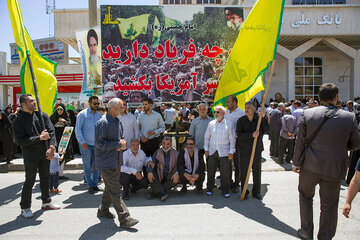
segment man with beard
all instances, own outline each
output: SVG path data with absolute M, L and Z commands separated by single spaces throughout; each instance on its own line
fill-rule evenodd
M 154 163 L 154 167 L 150 166 L 147 167 L 148 176 L 147 177 L 150 184 L 152 191 L 146 196 L 150 199 L 157 197 L 159 197 L 161 202 L 165 201 L 168 197 L 167 192 L 172 188 L 178 184 L 179 180 L 179 175 L 177 169 L 177 163 L 178 153 L 172 146 L 172 142 L 170 137 L 165 137 L 162 141 L 162 146 L 156 150 L 152 157 L 152 162 Z
M 36 102 L 31 94 L 20 95 L 20 102 L 22 109 L 18 116 L 13 123 L 13 127 L 15 142 L 21 147 L 24 159 L 25 173 L 25 181 L 22 189 L 20 207 L 21 205 L 21 213 L 23 217 L 28 218 L 34 217 L 30 208 L 31 206 L 31 201 L 32 189 L 35 181 L 37 170 L 39 170 L 41 196 L 42 202 L 42 209 L 60 209 L 59 205 L 51 203 L 51 199 L 49 195 L 49 173 L 50 161 L 54 155 L 56 147 L 55 130 L 46 113 L 42 113 L 45 126 L 42 126 L 40 113 L 37 110 L 35 113 L 36 106 Z M 45 142 L 49 139 L 48 146 Z
M 251 101 L 250 101 L 245 104 L 245 116 L 238 119 L 236 131 L 238 139 L 238 148 L 240 155 L 240 170 L 241 190 L 246 192 L 245 199 L 247 199 L 249 191 L 244 188 L 246 178 L 253 146 L 254 138 L 257 137 L 257 141 L 255 153 L 252 167 L 253 181 L 252 196 L 262 201 L 261 190 L 261 154 L 264 149 L 262 140 L 264 132 L 268 129 L 268 123 L 264 117 L 266 112 L 264 111 L 259 115 L 256 111 L 256 103 Z M 263 117 L 259 131 L 256 131 L 258 121 L 259 117 Z
M 97 69 L 101 67 L 100 62 L 101 64 L 100 58 L 97 53 L 98 43 L 98 37 L 96 32 L 93 28 L 88 31 L 87 37 L 87 41 L 89 49 L 90 54 L 89 59 L 89 70 L 90 74 L 89 79 L 90 83 L 88 87 L 91 88 L 100 88 L 101 86 L 101 75 L 99 70 Z
M 183 185 L 181 192 L 185 193 L 187 190 L 187 184 L 191 184 L 196 186 L 196 191 L 198 194 L 202 194 L 202 187 L 205 177 L 205 165 L 204 161 L 203 156 L 197 148 L 195 142 L 194 138 L 190 137 L 186 141 L 186 148 L 180 152 L 177 162 L 177 168 L 180 176 L 181 182 Z
M 113 97 L 108 104 L 108 112 L 96 123 L 95 130 L 95 168 L 100 171 L 105 184 L 105 190 L 104 190 L 101 204 L 98 209 L 97 217 L 114 218 L 114 215 L 108 210 L 112 203 L 118 215 L 121 228 L 130 228 L 139 222 L 138 220 L 130 217 L 130 214 L 126 206 L 121 197 L 120 172 L 120 168 L 122 160 L 123 154 L 122 150 L 126 147 L 126 143 L 123 138 L 123 132 L 121 124 L 119 121 L 118 117 L 120 113 L 124 108 L 122 100 Z
M 217 167 L 220 166 L 221 182 L 221 188 L 223 197 L 228 198 L 230 197 L 230 175 L 229 177 L 230 170 L 230 166 L 229 161 L 233 160 L 233 155 L 235 151 L 235 132 L 232 126 L 224 117 L 226 110 L 223 106 L 217 106 L 214 111 L 215 119 L 210 122 L 207 127 L 204 138 L 204 144 L 205 156 L 208 157 L 208 167 L 207 186 L 207 190 L 206 194 L 210 197 L 213 193 L 213 189 L 215 186 L 215 175 Z
M 160 114 L 152 110 L 153 103 L 153 99 L 147 98 L 143 100 L 143 104 L 144 112 L 141 112 L 138 118 L 139 133 L 141 144 L 141 148 L 145 153 L 150 158 L 158 148 L 160 144 L 160 134 L 165 131 L 165 124 Z
M 86 182 L 88 185 L 88 190 L 90 194 L 101 190 L 98 186 L 99 171 L 94 167 L 95 163 L 94 155 L 95 133 L 95 123 L 103 116 L 97 111 L 99 104 L 99 100 L 97 96 L 91 96 L 88 101 L 89 107 L 81 111 L 77 116 L 76 126 L 75 129 L 76 137 L 78 141 L 80 146 L 80 150 L 83 162 L 84 174 Z M 91 174 L 91 169 L 93 170 Z

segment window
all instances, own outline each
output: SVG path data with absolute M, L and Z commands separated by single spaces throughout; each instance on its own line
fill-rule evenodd
M 199 4 L 221 4 L 221 0 L 197 0 L 196 3 Z
M 322 63 L 322 58 L 316 57 L 299 57 L 295 59 L 295 98 L 299 100 L 312 98 L 318 100 L 319 87 L 322 85 L 323 72 Z
M 293 0 L 293 5 L 308 5 L 325 4 L 346 4 L 346 0 Z
M 165 5 L 172 4 L 177 4 L 175 5 L 180 4 L 192 4 L 192 0 L 163 0 L 163 4 Z

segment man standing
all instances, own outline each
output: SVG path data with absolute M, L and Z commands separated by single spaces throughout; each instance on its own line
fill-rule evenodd
M 31 202 L 32 188 L 35 182 L 37 170 L 39 170 L 41 197 L 42 201 L 42 209 L 60 209 L 59 205 L 51 203 L 51 199 L 49 195 L 49 171 L 50 161 L 54 155 L 56 147 L 56 141 L 54 128 L 46 113 L 42 113 L 45 125 L 45 130 L 42 125 L 40 113 L 37 110 L 35 113 L 36 106 L 36 102 L 31 94 L 20 95 L 20 102 L 22 109 L 13 123 L 14 136 L 16 144 L 20 146 L 22 150 L 24 160 L 25 172 L 25 181 L 22 189 L 20 207 L 21 205 L 21 213 L 23 217 L 28 218 L 34 217 L 30 208 L 31 206 Z M 47 147 L 46 141 L 48 141 L 48 145 Z
M 279 153 L 278 163 L 283 164 L 284 159 L 284 155 L 286 148 L 288 151 L 286 161 L 288 164 L 292 160 L 295 141 L 295 137 L 297 129 L 296 126 L 296 121 L 295 117 L 291 115 L 291 111 L 289 107 L 286 107 L 284 111 L 284 115 L 281 119 L 282 127 L 280 132 Z
M 142 172 L 144 166 L 153 164 L 150 157 L 149 159 L 145 154 L 139 147 L 140 144 L 138 139 L 131 139 L 130 142 L 130 149 L 126 150 L 123 155 L 123 163 L 121 167 L 120 182 L 124 189 L 123 192 L 123 199 L 129 200 L 129 195 L 130 183 L 131 185 L 131 191 L 134 192 L 143 188 L 148 188 L 148 183 L 147 179 L 143 177 Z
M 205 165 L 203 155 L 200 155 L 198 150 L 196 146 L 194 138 L 189 137 L 186 141 L 186 148 L 180 152 L 178 158 L 177 163 L 177 167 L 183 187 L 181 191 L 184 193 L 187 191 L 187 184 L 191 184 L 196 186 L 196 191 L 198 194 L 202 194 L 202 187 L 205 177 Z
M 278 150 L 279 146 L 279 141 L 281 126 L 281 118 L 283 115 L 282 110 L 283 112 L 284 107 L 285 107 L 283 103 L 279 103 L 276 108 L 271 111 L 269 118 L 269 129 L 271 141 L 270 146 L 270 156 L 277 157 L 279 156 Z
M 97 170 L 101 171 L 101 175 L 103 178 L 105 185 L 105 190 L 104 190 L 101 204 L 98 209 L 97 216 L 99 217 L 114 218 L 114 215 L 108 210 L 112 203 L 118 216 L 121 228 L 130 228 L 139 222 L 137 219 L 130 218 L 130 214 L 121 197 L 120 173 L 120 169 L 122 158 L 122 150 L 126 147 L 126 143 L 123 139 L 123 134 L 121 124 L 117 118 L 124 107 L 122 101 L 117 98 L 112 98 L 108 104 L 108 112 L 96 123 L 95 130 L 95 166 Z
M 91 96 L 88 101 L 89 107 L 81 111 L 77 116 L 76 126 L 75 129 L 76 137 L 79 143 L 80 147 L 80 151 L 82 156 L 84 172 L 85 179 L 88 186 L 88 190 L 91 194 L 97 191 L 101 191 L 98 185 L 99 172 L 95 167 L 94 151 L 95 135 L 95 124 L 102 116 L 97 110 L 99 105 L 99 101 L 97 96 Z
M 167 104 L 166 107 L 165 111 L 164 109 L 164 114 L 163 114 L 165 122 L 165 128 L 166 130 L 170 128 L 173 125 L 174 121 L 175 113 L 175 109 L 171 106 L 173 105 Z
M 211 196 L 213 189 L 215 186 L 215 175 L 217 167 L 220 166 L 221 182 L 221 188 L 223 197 L 228 198 L 230 197 L 229 191 L 230 189 L 230 179 L 229 175 L 230 171 L 230 166 L 229 161 L 233 160 L 233 155 L 235 151 L 235 133 L 232 127 L 232 124 L 227 122 L 224 117 L 226 110 L 223 106 L 217 106 L 214 111 L 215 115 L 215 120 L 212 120 L 208 125 L 204 138 L 204 144 L 205 156 L 209 157 L 208 162 L 207 189 L 206 195 Z
M 238 138 L 240 154 L 240 169 L 241 185 L 242 191 L 246 190 L 245 200 L 249 192 L 247 189 L 244 189 L 245 182 L 250 161 L 253 146 L 254 138 L 258 136 L 256 147 L 252 168 L 253 180 L 252 196 L 262 201 L 261 190 L 261 154 L 264 149 L 262 140 L 264 132 L 268 129 L 268 124 L 265 118 L 265 111 L 260 114 L 262 118 L 261 125 L 259 131 L 256 131 L 257 125 L 259 119 L 259 115 L 256 111 L 256 103 L 250 101 L 245 104 L 245 113 L 246 115 L 240 118 L 237 123 L 236 133 Z
M 303 109 L 301 107 L 301 102 L 297 100 L 296 100 L 294 104 L 296 108 L 295 109 L 292 114 L 295 117 L 296 121 L 296 125 L 298 128 L 298 125 L 300 121 L 300 119 L 303 113 Z
M 124 138 L 126 142 L 127 146 L 126 147 L 127 150 L 130 146 L 130 143 L 132 139 L 138 139 L 139 135 L 139 131 L 138 126 L 136 119 L 136 118 L 132 113 L 128 112 L 127 103 L 128 102 L 124 101 L 123 102 L 124 107 L 123 110 L 118 117 L 122 125 L 123 129 Z
M 228 108 L 224 116 L 228 123 L 232 124 L 232 127 L 235 131 L 236 129 L 237 122 L 239 118 L 245 115 L 245 112 L 242 110 L 237 106 L 238 102 L 238 98 L 234 95 L 230 95 L 227 99 L 226 104 L 227 108 Z M 235 175 L 234 183 L 232 180 L 232 171 L 233 167 L 230 161 L 230 182 L 232 182 L 233 182 L 232 186 L 232 191 L 237 194 L 240 190 L 240 163 L 239 152 L 240 151 L 236 150 L 234 154 L 233 165 L 234 163 L 235 173 L 234 171 Z M 239 149 L 238 148 L 238 142 L 236 138 L 236 149 Z
M 139 130 L 140 130 L 139 134 L 141 142 L 141 149 L 145 152 L 146 156 L 151 157 L 154 153 L 159 147 L 161 138 L 159 135 L 165 131 L 165 125 L 163 120 L 160 114 L 152 110 L 153 103 L 153 99 L 147 98 L 143 100 L 143 105 L 144 111 L 139 115 L 138 122 Z
M 351 204 L 353 200 L 357 194 L 360 190 L 360 157 L 359 160 L 357 162 L 355 169 L 355 173 L 350 183 L 346 199 L 346 202 L 343 208 L 343 215 L 347 218 L 349 218 L 349 214 L 351 209 Z
M 207 113 L 208 109 L 208 105 L 204 103 L 200 103 L 198 106 L 199 116 L 194 119 L 191 123 L 189 131 L 189 135 L 193 137 L 195 140 L 198 151 L 199 149 L 199 154 L 203 156 L 205 154 L 204 145 L 204 136 L 208 125 L 213 119 L 208 116 Z
M 177 169 L 177 163 L 178 153 L 172 146 L 172 142 L 170 137 L 165 137 L 162 141 L 162 146 L 158 149 L 157 149 L 152 158 L 155 165 L 153 166 L 148 166 L 148 180 L 153 191 L 147 195 L 150 200 L 156 197 L 160 197 L 161 202 L 165 201 L 168 197 L 167 192 L 172 188 L 178 184 L 179 180 L 179 175 Z
M 324 83 L 319 90 L 319 97 L 322 106 L 305 110 L 299 124 L 297 139 L 293 161 L 293 171 L 299 173 L 299 184 L 298 188 L 299 192 L 301 227 L 297 232 L 299 236 L 308 239 L 313 239 L 313 199 L 315 192 L 315 187 L 319 184 L 321 210 L 319 231 L 317 235 L 318 239 L 332 239 L 336 233 L 339 196 L 341 181 L 344 177 L 346 173 L 348 162 L 347 150 L 355 150 L 360 148 L 360 137 L 357 124 L 354 113 L 347 112 L 343 110 L 338 110 L 335 106 L 338 100 L 338 87 L 331 83 Z M 311 138 L 312 142 L 308 143 Z M 322 122 L 327 118 L 326 122 Z

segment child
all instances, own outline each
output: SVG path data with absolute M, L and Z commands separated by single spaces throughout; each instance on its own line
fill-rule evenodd
M 59 176 L 59 161 L 62 161 L 66 152 L 61 149 L 60 149 L 59 153 L 55 153 L 54 156 L 50 162 L 50 173 L 49 177 L 50 183 L 49 188 L 50 186 L 50 192 L 57 194 L 63 191 L 59 189 L 58 190 Z M 62 154 L 61 156 L 60 158 L 60 154 Z

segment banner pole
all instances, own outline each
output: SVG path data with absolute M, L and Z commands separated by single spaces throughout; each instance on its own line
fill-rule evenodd
M 16 6 L 18 14 L 20 19 L 21 25 L 21 29 L 23 40 L 25 46 L 27 59 L 28 59 L 29 68 L 33 84 L 36 102 L 38 107 L 39 115 L 40 113 L 40 118 L 41 126 L 42 130 L 45 130 L 45 126 L 44 119 L 42 113 L 41 106 L 38 93 L 38 90 L 35 77 L 34 74 L 33 67 L 30 54 L 26 40 L 23 21 L 22 19 L 22 15 L 20 14 L 20 10 L 19 3 L 20 2 L 16 1 Z M 48 147 L 48 141 L 45 141 L 46 145 L 47 149 Z
M 255 137 L 253 143 L 252 151 L 248 169 L 246 178 L 244 186 L 242 187 L 243 191 L 242 191 L 240 199 L 241 201 L 244 200 L 247 189 L 249 178 L 250 172 L 252 168 L 257 142 L 258 137 Z M 256 130 L 257 131 L 259 131 L 262 119 L 261 114 L 261 113 L 264 109 L 265 103 L 270 85 L 272 78 L 274 70 L 275 62 L 275 60 L 273 60 L 271 68 L 269 80 L 268 79 L 266 90 L 265 88 L 265 93 L 262 101 L 261 108 L 257 125 Z

